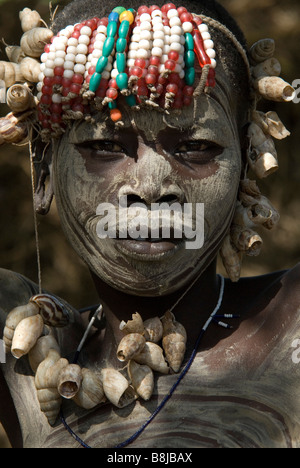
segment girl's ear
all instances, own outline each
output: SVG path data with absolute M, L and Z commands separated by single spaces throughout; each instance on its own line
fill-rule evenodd
M 52 144 L 50 143 L 44 144 L 39 138 L 34 144 L 32 149 L 33 153 L 33 158 L 36 175 L 35 193 L 34 200 L 35 205 L 35 209 L 38 214 L 45 215 L 49 212 L 53 198 L 54 194 L 52 176 Z

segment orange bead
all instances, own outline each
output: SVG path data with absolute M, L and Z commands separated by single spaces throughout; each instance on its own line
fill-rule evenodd
M 121 120 L 122 116 L 122 114 L 120 110 L 118 109 L 111 109 L 110 111 L 110 115 L 111 119 L 113 122 L 117 122 L 117 121 Z
M 121 22 L 125 20 L 127 20 L 130 24 L 131 25 L 134 21 L 134 16 L 132 12 L 127 10 L 120 14 L 119 21 Z

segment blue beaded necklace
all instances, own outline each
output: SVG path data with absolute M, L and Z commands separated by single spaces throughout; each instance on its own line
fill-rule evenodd
M 218 301 L 216 307 L 207 320 L 201 330 L 191 355 L 187 363 L 180 374 L 178 378 L 171 388 L 168 394 L 163 399 L 156 409 L 140 428 L 136 432 L 123 442 L 113 447 L 116 449 L 126 447 L 135 441 L 144 431 L 165 406 L 176 390 L 178 386 L 187 374 L 193 363 L 195 358 L 201 341 L 204 334 L 212 322 L 216 323 L 216 324 L 225 328 L 233 328 L 225 322 L 218 320 L 223 318 L 227 319 L 238 318 L 239 315 L 228 314 L 222 315 L 218 314 L 223 302 L 225 283 L 223 276 L 220 276 L 220 289 Z M 71 428 L 66 421 L 62 409 L 60 415 L 60 419 L 65 428 L 76 441 L 84 448 L 92 448 L 81 439 Z M 100 307 L 95 313 L 83 338 L 75 354 L 74 363 L 78 362 L 79 354 L 84 342 L 84 338 L 86 337 L 94 319 L 99 312 Z

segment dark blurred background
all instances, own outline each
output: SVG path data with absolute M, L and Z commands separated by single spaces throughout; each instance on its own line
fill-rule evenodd
M 280 225 L 273 232 L 263 232 L 264 245 L 261 255 L 257 258 L 246 258 L 243 269 L 243 276 L 262 274 L 279 269 L 290 268 L 300 260 L 300 224 L 298 217 L 300 210 L 300 167 L 298 150 L 300 133 L 300 104 L 277 104 L 269 102 L 264 104 L 260 109 L 266 111 L 275 110 L 292 134 L 288 139 L 276 143 L 280 164 L 280 170 L 268 179 L 259 183 L 262 192 L 268 196 L 281 215 Z M 37 282 L 37 268 L 33 219 L 29 156 L 27 146 L 5 146 L 0 148 L 0 267 L 18 272 Z M 267 36 L 276 39 L 276 56 L 282 64 L 282 77 L 291 84 L 296 79 L 300 79 L 300 5 L 299 0 L 220 0 L 221 4 L 226 7 L 236 19 L 245 33 L 249 44 Z M 67 243 L 62 233 L 54 202 L 50 212 L 46 217 L 38 217 L 39 227 L 43 286 L 54 293 L 63 297 L 75 307 L 80 308 L 98 301 L 87 269 Z M 0 36 L 7 44 L 18 45 L 22 34 L 18 12 L 26 7 L 38 10 L 44 20 L 49 22 L 49 0 L 0 0 Z M 0 428 L 0 447 L 9 447 L 8 443 Z M 70 2 L 64 0 L 59 2 L 52 0 L 52 10 L 59 4 L 59 9 Z M 0 104 L 0 116 L 6 115 L 8 109 L 4 104 Z M 4 46 L 1 45 L 0 60 L 6 60 Z M 220 271 L 224 273 L 221 263 Z

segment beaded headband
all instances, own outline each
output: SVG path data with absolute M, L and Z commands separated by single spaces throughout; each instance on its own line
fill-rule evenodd
M 8 89 L 6 101 L 12 112 L 0 119 L 0 145 L 7 143 L 20 143 L 31 137 L 32 128 L 39 135 L 45 144 L 63 134 L 70 122 L 83 119 L 90 120 L 94 114 L 108 107 L 111 119 L 117 124 L 122 121 L 122 114 L 118 108 L 121 98 L 133 111 L 144 106 L 162 112 L 178 111 L 192 103 L 195 86 L 195 66 L 198 61 L 201 69 L 200 83 L 196 86 L 200 93 L 215 86 L 216 53 L 209 28 L 221 31 L 237 50 L 245 63 L 253 93 L 253 107 L 249 110 L 248 149 L 247 153 L 248 163 L 244 174 L 250 168 L 258 179 L 267 177 L 278 169 L 278 159 L 273 138 L 282 139 L 290 135 L 275 112 L 262 113 L 255 109 L 261 98 L 278 102 L 291 102 L 295 95 L 295 89 L 279 77 L 281 70 L 280 63 L 274 58 L 275 44 L 272 39 L 264 39 L 254 44 L 248 54 L 230 30 L 213 18 L 189 13 L 185 7 L 177 8 L 172 2 L 161 7 L 155 6 L 142 6 L 136 11 L 117 6 L 107 18 L 93 18 L 79 24 L 67 26 L 55 36 L 52 31 L 43 25 L 39 14 L 27 8 L 20 12 L 21 25 L 24 32 L 19 46 L 7 46 L 6 52 L 10 62 L 0 61 L 0 78 Z M 263 241 L 253 229 L 258 225 L 270 229 L 279 221 L 279 214 L 262 195 L 255 181 L 250 181 L 245 177 L 241 184 L 236 210 L 231 229 L 221 250 L 224 265 L 230 278 L 235 282 L 240 276 L 242 255 L 258 256 Z

